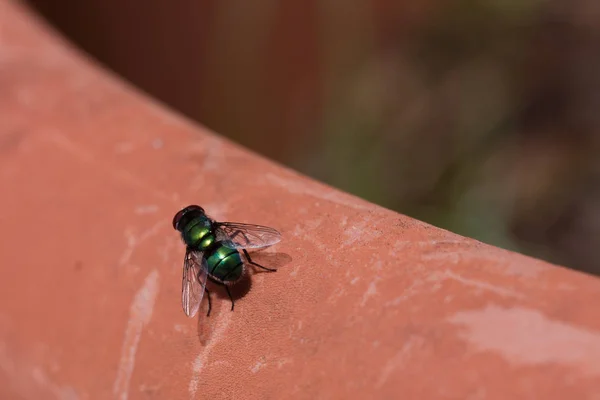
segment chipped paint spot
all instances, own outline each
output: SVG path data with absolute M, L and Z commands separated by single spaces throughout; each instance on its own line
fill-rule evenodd
M 460 338 L 468 343 L 474 351 L 491 352 L 502 357 L 512 364 L 521 365 L 557 364 L 579 370 L 583 375 L 600 375 L 600 333 L 587 329 L 549 318 L 537 310 L 523 307 L 505 308 L 492 305 L 480 310 L 458 312 L 447 320 L 452 323 L 462 327 L 459 333 Z
M 138 348 L 143 328 L 149 323 L 151 319 L 156 298 L 159 288 L 159 274 L 157 270 L 153 270 L 146 278 L 142 286 L 136 294 L 130 307 L 130 315 L 125 334 L 116 378 L 113 389 L 116 398 L 123 400 L 128 398 L 130 380 L 134 369 L 136 353 Z
M 190 380 L 188 388 L 190 396 L 193 400 L 196 394 L 200 380 L 201 373 L 208 361 L 208 358 L 212 350 L 215 346 L 226 335 L 224 335 L 231 320 L 231 313 L 226 313 L 222 318 L 217 321 L 214 331 L 211 335 L 211 338 L 204 348 L 192 362 L 192 376 Z

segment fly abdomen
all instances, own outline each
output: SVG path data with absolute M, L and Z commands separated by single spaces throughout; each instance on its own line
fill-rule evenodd
M 241 277 L 243 270 L 243 263 L 240 254 L 237 250 L 231 249 L 221 245 L 214 248 L 210 253 L 205 255 L 207 260 L 208 272 L 212 277 L 222 282 L 231 282 L 236 281 Z

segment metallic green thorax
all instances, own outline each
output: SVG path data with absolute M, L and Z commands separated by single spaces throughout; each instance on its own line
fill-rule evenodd
M 243 270 L 243 263 L 240 255 L 237 250 L 228 248 L 217 241 L 211 227 L 211 222 L 205 215 L 200 215 L 188 220 L 181 229 L 183 239 L 187 246 L 194 250 L 202 251 L 206 260 L 208 269 L 208 273 L 212 278 L 222 282 L 231 282 L 236 281 L 241 277 Z

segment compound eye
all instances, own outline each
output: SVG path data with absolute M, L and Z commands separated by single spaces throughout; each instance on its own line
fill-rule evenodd
M 174 230 L 175 229 L 177 229 L 177 225 L 180 220 L 185 213 L 186 213 L 186 209 L 182 209 L 175 215 L 172 222 Z
M 174 217 L 172 223 L 173 224 L 173 228 L 177 230 L 177 226 L 182 217 L 188 213 L 194 211 L 199 212 L 203 214 L 205 214 L 205 212 L 203 208 L 197 205 L 191 205 L 184 208 L 177 213 Z

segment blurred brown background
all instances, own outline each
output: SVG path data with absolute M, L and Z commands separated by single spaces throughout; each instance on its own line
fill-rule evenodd
M 397 211 L 479 240 L 593 273 L 600 274 L 600 136 L 600 3 L 596 0 L 527 0 L 516 2 L 494 0 L 422 1 L 418 2 L 385 0 L 353 1 L 180 0 L 171 2 L 151 0 L 32 0 L 32 4 L 61 31 L 97 59 L 144 90 L 205 125 L 254 150 L 330 184 Z

